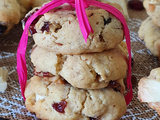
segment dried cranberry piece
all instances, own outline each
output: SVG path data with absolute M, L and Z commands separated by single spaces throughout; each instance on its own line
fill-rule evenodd
M 68 103 L 64 100 L 60 101 L 62 102 L 57 103 L 53 103 L 52 105 L 53 109 L 54 109 L 58 112 L 61 113 L 65 113 L 64 109 L 66 108 L 67 104 Z
M 104 25 L 108 24 L 113 20 L 110 18 L 106 19 L 108 20 L 104 19 L 103 18 L 104 22 Z
M 121 88 L 120 84 L 115 82 L 116 81 L 110 81 L 108 87 L 113 88 L 116 92 L 120 92 Z
M 31 34 L 32 35 L 38 32 L 36 30 L 35 28 L 35 25 L 42 16 L 38 16 L 31 24 L 29 28 L 29 30 Z
M 44 77 L 53 77 L 54 75 L 49 72 L 37 72 L 35 68 L 34 69 L 34 74 L 35 76 Z
M 31 34 L 32 35 L 38 32 L 36 31 L 35 26 L 35 25 L 42 16 L 43 15 L 39 16 L 31 23 L 31 24 L 29 28 L 29 30 Z M 30 16 L 31 16 L 37 11 L 39 10 L 37 9 L 35 9 L 35 11 L 31 13 L 22 20 L 22 21 L 25 25 L 26 23 Z
M 131 0 L 128 2 L 128 6 L 132 9 L 137 10 L 143 10 L 144 9 L 143 4 L 143 2 L 139 0 Z
M 0 34 L 2 34 L 7 30 L 7 26 L 0 25 Z
M 29 18 L 30 17 L 37 11 L 40 9 L 35 9 L 35 11 L 34 11 L 25 17 L 25 18 L 21 21 L 25 24 Z
M 48 33 L 49 31 L 49 21 L 45 22 L 44 23 L 44 24 L 42 28 L 41 29 L 42 33 L 43 32 L 46 30 Z

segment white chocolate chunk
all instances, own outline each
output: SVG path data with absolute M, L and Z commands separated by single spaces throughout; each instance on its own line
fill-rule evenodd
M 7 86 L 7 82 L 6 81 L 8 77 L 8 70 L 6 69 L 4 69 L 0 67 L 0 92 L 4 92 L 6 90 Z
M 37 101 L 41 100 L 45 98 L 45 96 L 41 96 L 37 94 L 36 95 L 36 101 Z

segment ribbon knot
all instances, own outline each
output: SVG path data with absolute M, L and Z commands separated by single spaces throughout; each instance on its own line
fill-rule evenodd
M 27 69 L 26 65 L 25 54 L 27 46 L 28 36 L 28 31 L 29 27 L 34 20 L 34 19 L 40 15 L 44 14 L 54 8 L 64 4 L 65 3 L 67 3 L 75 7 L 79 23 L 80 28 L 86 43 L 87 43 L 87 39 L 90 32 L 93 32 L 86 15 L 85 8 L 89 7 L 91 5 L 101 8 L 109 12 L 118 18 L 121 22 L 123 26 L 124 32 L 125 38 L 126 36 L 126 41 L 128 50 L 129 58 L 128 67 L 127 86 L 128 90 L 129 90 L 125 98 L 127 105 L 129 104 L 132 99 L 133 94 L 132 93 L 131 74 L 131 55 L 130 38 L 129 31 L 125 20 L 124 17 L 121 12 L 112 6 L 104 3 L 99 2 L 95 0 L 52 0 L 50 3 L 46 4 L 43 6 L 27 20 L 21 39 L 19 43 L 18 49 L 17 52 L 17 71 L 21 88 L 21 92 L 24 99 L 25 99 L 24 94 L 25 89 L 26 85 L 27 77 Z
M 66 3 L 68 3 L 73 6 L 75 7 L 75 4 L 80 0 L 70 0 Z M 89 7 L 88 0 L 82 0 L 80 1 L 84 4 L 84 8 L 88 8 Z M 78 3 L 78 5 L 79 5 L 79 4 Z

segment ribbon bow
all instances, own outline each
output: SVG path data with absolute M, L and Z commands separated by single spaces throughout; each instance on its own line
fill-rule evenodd
M 109 12 L 119 19 L 121 22 L 123 26 L 124 32 L 126 39 L 127 46 L 128 50 L 129 57 L 128 66 L 127 85 L 128 91 L 125 97 L 126 103 L 128 105 L 132 99 L 133 93 L 132 93 L 131 74 L 131 54 L 130 37 L 128 28 L 124 17 L 120 11 L 110 5 L 96 1 L 97 0 L 53 0 L 49 3 L 44 5 L 28 19 L 25 25 L 25 27 L 20 41 L 19 44 L 17 52 L 17 71 L 21 88 L 21 92 L 24 99 L 25 99 L 24 93 L 26 85 L 27 79 L 27 69 L 26 65 L 25 54 L 27 46 L 28 36 L 28 31 L 29 27 L 34 20 L 35 19 L 40 15 L 44 14 L 54 8 L 64 4 L 65 3 L 67 3 L 74 7 L 75 7 L 80 28 L 84 38 L 85 42 L 87 42 L 88 35 L 93 31 L 90 25 L 85 12 L 85 8 L 86 8 L 91 5 L 96 6 L 105 10 Z

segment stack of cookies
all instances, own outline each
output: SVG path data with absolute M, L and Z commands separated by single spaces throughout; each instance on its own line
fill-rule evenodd
M 32 34 L 35 44 L 31 53 L 31 60 L 35 68 L 34 75 L 27 84 L 25 94 L 26 101 L 25 102 L 26 108 L 30 111 L 36 113 L 37 118 L 55 120 L 111 120 L 120 119 L 126 111 L 126 103 L 124 97 L 125 88 L 123 78 L 125 78 L 128 66 L 127 65 L 127 53 L 125 44 L 122 41 L 124 37 L 123 28 L 121 22 L 115 17 L 113 15 L 102 9 L 91 6 L 85 10 L 90 24 L 94 32 L 89 35 L 86 44 L 79 27 L 75 9 L 69 5 L 64 5 L 53 9 L 47 13 L 44 14 L 34 21 L 30 28 L 30 33 Z M 120 8 L 119 4 L 111 4 L 115 7 Z M 33 14 L 32 10 L 29 14 Z
M 144 0 L 143 4 L 147 12 L 147 14 L 150 16 L 143 22 L 142 23 L 138 33 L 139 34 L 139 38 L 143 40 L 144 40 L 145 43 L 147 48 L 149 49 L 152 54 L 156 56 L 160 56 L 160 21 L 159 23 L 160 19 L 160 0 Z

